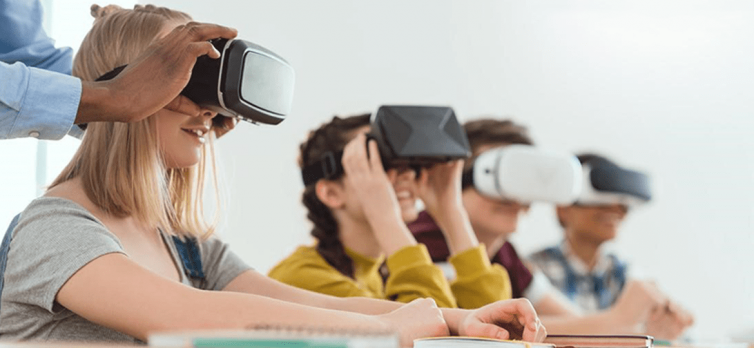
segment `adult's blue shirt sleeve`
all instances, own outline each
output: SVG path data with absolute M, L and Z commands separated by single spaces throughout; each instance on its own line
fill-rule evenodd
M 59 140 L 68 133 L 78 137 L 82 134 L 81 130 L 73 125 L 80 101 L 82 90 L 81 80 L 71 76 L 45 70 L 28 67 L 20 63 L 10 65 L 0 61 L 0 129 L 0 139 L 8 139 L 35 136 L 40 139 Z
M 10 64 L 20 62 L 28 66 L 57 72 L 70 75 L 72 66 L 72 50 L 66 47 L 56 48 L 52 39 L 47 35 L 42 26 L 43 18 L 43 9 L 40 0 L 0 0 L 0 61 Z
M 38 0 L 0 0 L 0 139 L 35 136 L 41 139 L 60 139 L 67 133 L 80 138 L 83 133 L 79 128 L 73 126 L 81 95 L 81 81 L 70 76 L 72 64 L 72 50 L 68 48 L 56 48 L 52 39 L 47 36 L 42 27 L 42 6 Z

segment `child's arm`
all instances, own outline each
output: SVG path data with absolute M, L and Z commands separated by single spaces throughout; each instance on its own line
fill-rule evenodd
M 268 278 L 256 272 L 250 270 L 240 274 L 221 290 L 245 292 L 244 289 L 257 289 L 257 293 L 263 292 L 267 296 L 284 295 L 288 293 L 299 294 L 311 292 L 325 294 L 337 297 L 359 297 L 382 298 L 381 288 L 376 289 L 363 285 L 352 278 L 343 274 L 328 263 L 319 253 L 316 249 L 308 247 L 301 247 L 270 270 Z M 290 296 L 285 298 L 288 300 L 305 299 L 305 297 Z M 307 304 L 328 308 L 315 302 Z M 309 291 L 294 291 L 300 289 Z
M 224 291 L 206 291 L 195 289 L 162 277 L 140 266 L 124 255 L 112 253 L 99 257 L 80 269 L 65 283 L 56 296 L 56 301 L 87 320 L 143 340 L 152 332 L 171 330 L 241 329 L 257 325 L 332 328 L 340 330 L 391 329 L 398 331 L 403 346 L 410 346 L 414 338 L 447 335 L 449 331 L 440 311 L 431 300 L 419 300 L 376 316 L 314 307 L 253 294 Z
M 631 281 L 626 286 L 618 300 L 610 309 L 594 314 L 580 316 L 566 315 L 541 315 L 541 319 L 547 326 L 552 334 L 589 334 L 593 335 L 606 334 L 644 334 L 640 326 L 649 318 L 651 310 L 664 302 L 664 298 L 650 283 Z M 540 308 L 539 303 L 536 308 Z
M 446 163 L 437 164 L 427 170 L 423 170 L 418 181 L 418 192 L 425 205 L 427 211 L 439 226 L 448 244 L 451 255 L 455 255 L 478 246 L 479 244 L 461 200 L 461 180 L 463 165 L 462 159 Z
M 479 244 L 461 200 L 461 180 L 463 165 L 463 161 L 460 160 L 442 164 L 437 164 L 427 170 L 423 170 L 418 182 L 418 192 L 425 204 L 427 211 L 437 223 L 445 238 L 451 253 L 449 260 L 455 269 L 457 277 L 450 285 L 459 307 L 464 308 L 478 308 L 496 301 L 510 299 L 512 295 L 510 279 L 506 270 L 498 265 L 491 265 L 490 259 L 484 246 Z
M 312 326 L 345 329 L 384 328 L 398 330 L 403 346 L 409 346 L 414 338 L 444 335 L 451 333 L 477 336 L 500 337 L 498 325 L 505 326 L 508 322 L 513 336 L 521 334 L 524 339 L 542 340 L 544 332 L 533 310 L 521 305 L 520 300 L 499 302 L 475 311 L 452 309 L 438 310 L 433 301 L 425 299 L 402 305 L 385 301 L 362 299 L 353 299 L 340 303 L 354 310 L 385 313 L 377 316 L 371 316 L 358 313 L 313 307 L 260 295 L 227 291 L 206 291 L 194 289 L 160 276 L 140 266 L 124 255 L 113 253 L 95 259 L 77 271 L 61 288 L 56 297 L 57 302 L 85 319 L 143 340 L 152 332 L 170 330 L 215 329 L 240 329 L 257 325 Z
M 515 300 L 500 301 L 476 310 L 469 310 L 446 308 L 441 309 L 450 333 L 463 335 L 487 337 L 497 337 L 498 330 L 492 328 L 489 324 L 509 329 L 513 332 L 511 338 L 522 337 L 526 340 L 541 341 L 545 335 L 544 327 L 537 318 L 536 313 L 528 300 L 519 299 Z M 406 304 L 390 301 L 356 297 L 346 298 L 340 298 L 316 293 L 296 288 L 276 281 L 266 277 L 254 271 L 247 271 L 232 281 L 224 290 L 228 291 L 249 292 L 282 300 L 324 308 L 357 312 L 365 314 L 385 314 L 402 307 Z M 513 325 L 506 324 L 514 321 L 519 324 Z
M 78 270 L 61 288 L 56 297 L 56 301 L 68 309 L 90 321 L 145 340 L 150 332 L 168 330 L 212 329 L 219 328 L 238 329 L 259 324 L 268 324 L 289 326 L 309 326 L 313 325 L 338 328 L 351 328 L 388 327 L 388 323 L 378 318 L 352 313 L 312 307 L 263 296 L 222 291 L 206 291 L 195 289 L 162 277 L 140 266 L 124 255 L 112 253 L 99 257 Z
M 346 192 L 358 201 L 364 216 L 375 238 L 381 252 L 387 255 L 387 264 L 390 274 L 385 285 L 385 294 L 388 299 L 406 303 L 419 298 L 432 297 L 440 307 L 456 307 L 457 305 L 449 286 L 441 270 L 434 265 L 424 245 L 417 245 L 416 241 L 403 220 L 403 213 L 396 195 L 396 189 L 410 191 L 413 187 L 414 172 L 390 170 L 386 173 L 381 162 L 378 147 L 375 141 L 366 142 L 366 138 L 363 134 L 354 138 L 344 149 L 342 161 L 345 173 Z M 350 228 L 344 224 L 341 228 Z

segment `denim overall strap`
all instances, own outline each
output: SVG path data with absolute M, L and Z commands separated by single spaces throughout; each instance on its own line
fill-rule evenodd
M 186 275 L 195 280 L 204 281 L 205 279 L 201 258 L 197 241 L 195 238 L 187 238 L 184 240 L 176 236 L 172 236 L 176 249 L 183 264 Z
M 1 297 L 4 286 L 4 275 L 6 267 L 8 254 L 13 231 L 18 223 L 20 219 L 21 214 L 17 214 L 13 219 L 9 226 L 0 246 L 0 295 Z
M 613 262 L 614 268 L 612 274 L 614 280 L 618 285 L 618 291 L 613 294 L 614 298 L 611 298 L 611 305 L 615 302 L 622 291 L 627 281 L 627 268 L 626 264 L 618 260 L 618 259 L 615 255 L 611 254 L 610 256 Z
M 578 291 L 577 286 L 579 276 L 577 276 L 575 272 L 569 264 L 560 248 L 556 246 L 546 249 L 546 252 L 552 256 L 562 267 L 564 271 L 566 289 L 565 293 L 568 298 L 575 301 Z

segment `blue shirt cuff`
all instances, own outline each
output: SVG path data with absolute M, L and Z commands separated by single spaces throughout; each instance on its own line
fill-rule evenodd
M 24 79 L 18 83 L 19 89 L 26 92 L 21 97 L 17 117 L 10 130 L 7 138 L 33 137 L 50 140 L 59 140 L 72 130 L 72 135 L 81 135 L 80 129 L 76 126 L 72 128 L 78 109 L 82 92 L 82 82 L 77 78 L 66 75 L 28 67 L 28 79 Z

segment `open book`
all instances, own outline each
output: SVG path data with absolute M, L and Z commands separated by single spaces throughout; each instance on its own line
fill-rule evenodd
M 563 348 L 567 347 L 572 348 L 653 348 L 653 339 L 651 336 L 631 335 L 548 335 L 544 343 L 549 343 L 554 345 L 558 348 Z
M 473 347 L 504 348 L 555 348 L 553 344 L 533 343 L 524 341 L 510 340 L 501 340 L 488 338 L 466 337 L 436 337 L 434 338 L 426 338 L 414 340 L 414 348 L 462 348 Z
M 399 340 L 397 334 L 392 332 L 368 330 L 363 331 L 310 328 L 265 327 L 246 330 L 218 330 L 196 331 L 164 332 L 149 335 L 148 342 L 149 346 L 168 347 L 185 347 L 208 348 L 224 347 L 237 348 L 399 348 Z

